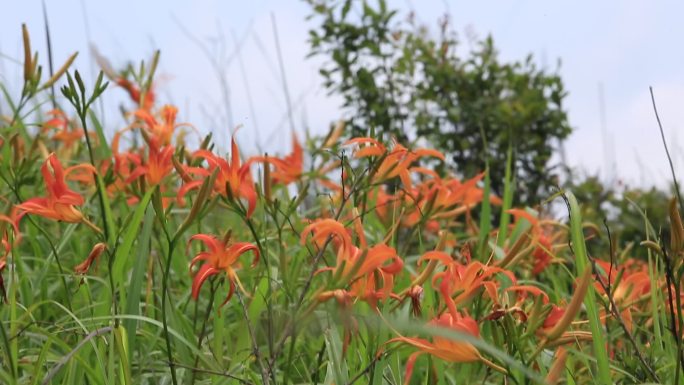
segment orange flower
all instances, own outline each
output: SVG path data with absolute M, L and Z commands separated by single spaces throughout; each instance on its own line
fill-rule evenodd
M 235 271 L 239 266 L 239 257 L 246 252 L 251 251 L 255 254 L 252 264 L 252 268 L 258 262 L 260 254 L 258 248 L 253 244 L 246 242 L 239 242 L 231 244 L 226 241 L 220 241 L 216 237 L 205 234 L 198 234 L 191 237 L 189 241 L 198 240 L 203 242 L 209 251 L 201 252 L 194 257 L 191 262 L 190 268 L 201 260 L 207 262 L 201 266 L 195 275 L 192 285 L 192 297 L 197 301 L 202 284 L 210 277 L 225 271 L 230 286 L 229 293 L 221 306 L 228 302 L 234 292 L 236 284 L 244 293 L 245 291 Z
M 9 240 L 9 229 L 4 227 L 8 224 L 10 225 L 13 231 L 15 241 L 13 242 L 15 243 L 19 241 L 21 235 L 17 225 L 17 221 L 5 215 L 0 214 L 0 222 L 6 222 L 4 223 L 0 223 L 0 261 L 4 261 L 4 260 L 9 254 L 11 250 L 11 246 Z M 0 271 L 2 270 L 0 267 Z
M 149 132 L 151 137 L 156 138 L 157 141 L 163 145 L 170 145 L 174 131 L 178 127 L 185 124 L 177 124 L 175 122 L 178 111 L 176 107 L 169 105 L 162 106 L 160 113 L 161 121 L 160 123 L 148 109 L 140 108 L 135 113 L 136 118 L 142 120 L 145 124 L 143 128 Z
M 42 126 L 42 132 L 46 132 L 52 129 L 61 131 L 65 131 L 68 127 L 69 123 L 69 119 L 63 111 L 59 109 L 54 109 L 47 112 L 48 115 L 52 116 L 52 118 L 44 122 Z
M 23 216 L 25 213 L 34 214 L 48 218 L 66 222 L 79 222 L 84 220 L 83 214 L 74 207 L 85 203 L 84 197 L 69 189 L 65 182 L 65 176 L 74 170 L 82 168 L 88 169 L 92 172 L 96 172 L 94 168 L 88 164 L 83 164 L 70 167 L 64 170 L 61 164 L 53 152 L 48 157 L 41 168 L 41 172 L 47 189 L 47 197 L 42 198 L 32 198 L 17 206 L 22 212 L 19 216 Z
M 214 186 L 214 191 L 221 195 L 229 197 L 244 198 L 248 201 L 247 217 L 249 218 L 255 209 L 257 198 L 256 192 L 250 171 L 250 164 L 248 162 L 241 166 L 239 151 L 234 137 L 231 142 L 231 163 L 207 150 L 199 150 L 194 153 L 194 157 L 204 159 L 208 165 L 208 169 L 197 167 L 186 167 L 187 174 L 194 174 L 199 175 L 205 178 L 211 175 L 215 169 L 219 169 Z M 193 180 L 184 184 L 178 192 L 179 200 L 189 191 L 201 187 L 203 180 Z
M 360 158 L 374 156 L 378 157 L 385 156 L 378 168 L 374 178 L 377 183 L 386 180 L 399 176 L 405 188 L 410 189 L 412 186 L 409 167 L 419 158 L 428 156 L 437 158 L 444 161 L 444 155 L 436 150 L 422 148 L 414 150 L 410 150 L 400 144 L 396 143 L 393 149 L 388 154 L 386 148 L 383 144 L 376 140 L 371 138 L 355 138 L 343 143 L 346 145 L 350 144 L 367 145 L 355 151 L 354 158 Z
M 84 136 L 84 131 L 71 125 L 68 118 L 64 112 L 58 109 L 54 109 L 46 113 L 54 117 L 47 121 L 43 125 L 43 131 L 46 131 L 50 129 L 56 129 L 57 131 L 52 137 L 53 140 L 62 142 L 65 148 L 71 148 L 73 144 L 81 140 Z
M 532 252 L 533 263 L 532 274 L 537 275 L 544 271 L 549 264 L 553 262 L 556 258 L 554 254 L 555 245 L 563 235 L 561 231 L 552 232 L 548 225 L 552 222 L 547 221 L 543 221 L 533 215 L 529 212 L 523 209 L 511 209 L 507 211 L 516 218 L 516 223 L 524 219 L 531 224 L 531 228 L 529 234 L 531 244 L 535 246 Z
M 293 149 L 291 154 L 282 158 L 260 156 L 251 158 L 248 162 L 266 162 L 272 164 L 276 169 L 270 172 L 274 183 L 280 183 L 286 185 L 296 181 L 301 177 L 303 169 L 303 150 L 294 133 L 292 134 L 292 145 Z
M 445 270 L 434 275 L 432 279 L 432 285 L 443 297 L 452 316 L 456 316 L 457 312 L 456 307 L 457 305 L 466 301 L 474 296 L 480 288 L 484 288 L 490 298 L 496 301 L 498 284 L 495 280 L 491 279 L 496 273 L 504 273 L 514 284 L 516 281 L 514 275 L 507 270 L 496 267 L 485 265 L 476 261 L 469 261 L 464 265 L 454 260 L 447 253 L 439 251 L 431 251 L 424 254 L 418 261 L 428 261 L 435 260 L 440 262 L 445 266 Z
M 160 184 L 164 178 L 170 174 L 173 168 L 172 157 L 175 149 L 171 146 L 161 147 L 158 141 L 151 137 L 148 141 L 148 157 L 147 162 L 143 163 L 140 155 L 129 154 L 129 159 L 137 166 L 130 174 L 126 180 L 127 184 L 142 176 L 146 176 L 147 182 L 152 186 Z
M 645 298 L 650 297 L 650 293 L 652 281 L 649 275 L 647 266 L 640 261 L 630 259 L 619 267 L 615 266 L 611 266 L 610 262 L 598 260 L 594 261 L 602 268 L 603 272 L 597 275 L 596 279 L 602 281 L 604 285 L 611 288 L 611 296 L 616 304 L 627 329 L 631 331 L 633 327 L 633 323 L 632 310 L 637 310 L 637 305 Z M 599 282 L 595 282 L 594 285 L 598 293 L 607 297 L 607 294 Z M 621 276 L 619 282 L 616 282 L 618 276 Z M 605 309 L 603 312 L 605 319 Z M 659 285 L 655 281 L 654 284 Z
M 341 223 L 332 219 L 325 219 L 316 221 L 305 228 L 302 233 L 302 243 L 304 243 L 309 234 L 313 233 L 312 240 L 319 247 L 323 247 L 329 237 L 337 251 L 336 267 L 323 268 L 317 272 L 330 271 L 340 286 L 350 286 L 348 290 L 343 290 L 344 294 L 354 298 L 359 298 L 367 302 L 373 308 L 377 308 L 377 301 L 386 299 L 391 296 L 394 285 L 394 278 L 403 268 L 403 261 L 397 254 L 395 249 L 382 243 L 369 248 L 358 216 L 354 221 L 361 248 L 352 245 L 351 235 Z M 323 301 L 333 297 L 340 298 L 340 290 L 333 290 L 320 293 L 318 300 Z
M 21 235 L 18 228 L 16 220 L 12 220 L 10 217 L 0 214 L 0 285 L 0 291 L 4 299 L 6 300 L 6 293 L 2 273 L 6 266 L 6 261 L 12 246 L 9 240 L 9 229 L 5 227 L 6 223 L 10 225 L 14 234 L 14 243 L 16 244 L 19 240 Z
M 404 384 L 408 384 L 411 378 L 416 359 L 423 354 L 429 354 L 448 362 L 457 363 L 461 363 L 474 362 L 482 360 L 487 363 L 479 353 L 476 347 L 470 343 L 437 336 L 432 337 L 432 341 L 421 338 L 412 338 L 402 336 L 389 340 L 388 343 L 397 342 L 401 342 L 412 346 L 418 349 L 418 351 L 410 355 L 406 365 L 405 379 Z M 470 335 L 479 338 L 479 329 L 475 320 L 466 315 L 464 316 L 459 313 L 452 314 L 447 312 L 429 322 L 428 325 L 455 331 Z
M 414 208 L 407 216 L 404 225 L 409 227 L 415 225 L 425 218 L 436 219 L 452 219 L 466 212 L 475 205 L 481 202 L 483 198 L 483 191 L 476 185 L 485 175 L 482 173 L 464 182 L 454 178 L 440 178 L 434 171 L 419 167 L 414 167 L 411 171 L 429 175 L 433 178 L 424 182 L 409 190 L 408 195 L 403 196 L 408 206 Z M 491 194 L 490 199 L 491 204 L 500 205 L 502 200 Z
M 93 246 L 87 258 L 81 263 L 74 267 L 74 272 L 78 274 L 85 274 L 89 271 L 90 267 L 94 261 L 98 259 L 101 254 L 105 251 L 106 247 L 106 243 L 98 243 Z
M 147 91 L 145 95 L 144 100 L 141 101 L 141 92 L 140 88 L 127 79 L 122 77 L 118 77 L 120 78 L 115 79 L 115 83 L 125 89 L 128 93 L 130 97 L 135 103 L 139 104 L 142 109 L 149 110 L 153 106 L 155 99 L 155 95 L 154 91 L 152 87 Z

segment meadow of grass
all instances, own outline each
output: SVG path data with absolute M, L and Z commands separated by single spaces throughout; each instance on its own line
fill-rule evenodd
M 135 70 L 118 72 L 106 67 L 97 79 L 85 79 L 71 68 L 73 57 L 50 76 L 43 75 L 24 29 L 24 86 L 18 95 L 0 83 L 8 113 L 0 124 L 0 383 L 61 384 L 502 384 L 681 383 L 683 371 L 681 311 L 684 231 L 676 198 L 669 202 L 670 229 L 655 229 L 643 213 L 644 242 L 596 256 L 584 241 L 594 237 L 610 237 L 609 229 L 582 220 L 580 206 L 571 191 L 559 191 L 540 207 L 512 207 L 514 188 L 510 153 L 503 197 L 492 195 L 487 170 L 470 179 L 458 178 L 458 165 L 446 164 L 440 149 L 418 148 L 408 143 L 384 142 L 378 137 L 349 137 L 341 123 L 323 137 L 303 138 L 292 132 L 292 153 L 280 156 L 239 153 L 240 130 L 235 131 L 228 153 L 220 152 L 209 134 L 195 147 L 186 138 L 196 127 L 177 121 L 178 109 L 158 99 L 154 78 L 158 57 Z M 92 105 L 103 92 L 126 92 L 125 127 L 102 127 Z M 567 206 L 567 221 L 542 215 L 553 201 Z M 667 243 L 661 239 L 661 230 L 670 234 Z

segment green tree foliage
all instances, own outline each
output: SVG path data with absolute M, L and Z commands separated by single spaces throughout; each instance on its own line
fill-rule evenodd
M 570 180 L 565 187 L 574 192 L 578 199 L 582 201 L 582 216 L 585 220 L 598 226 L 600 237 L 592 241 L 592 251 L 597 254 L 606 253 L 610 250 L 605 228 L 606 224 L 610 231 L 615 250 L 625 249 L 629 245 L 634 246 L 637 251 L 633 256 L 638 257 L 644 257 L 643 251 L 637 247 L 642 241 L 663 235 L 669 237 L 670 234 L 661 234 L 661 230 L 669 233 L 668 214 L 668 200 L 676 193 L 672 186 L 670 192 L 653 187 L 647 188 L 637 188 L 626 186 L 609 186 L 601 182 L 597 176 L 588 176 L 581 178 L 576 176 Z M 645 213 L 654 234 L 647 235 L 650 231 L 644 217 Z
M 320 26 L 310 31 L 311 54 L 325 57 L 329 59 L 320 71 L 329 92 L 342 97 L 352 135 L 381 134 L 387 138 L 393 137 L 401 142 L 426 138 L 449 156 L 465 176 L 471 177 L 485 168 L 485 159 L 489 160 L 493 191 L 500 195 L 503 191 L 507 149 L 512 145 L 515 157 L 516 203 L 535 205 L 548 195 L 548 188 L 556 184 L 550 161 L 555 145 L 571 132 L 562 103 L 566 95 L 561 78 L 536 67 L 530 54 L 523 62 L 501 63 L 491 37 L 476 43 L 468 58 L 464 60 L 458 52 L 459 43 L 446 17 L 440 21 L 438 38 L 432 37 L 427 28 L 417 25 L 411 15 L 405 20 L 398 20 L 397 12 L 388 8 L 385 1 L 380 0 L 375 7 L 367 2 L 325 0 L 321 1 L 309 0 L 314 12 L 312 17 L 320 21 Z

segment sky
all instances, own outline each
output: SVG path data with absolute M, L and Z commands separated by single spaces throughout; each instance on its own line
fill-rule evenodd
M 316 21 L 306 20 L 311 7 L 303 0 L 267 0 L 129 1 L 45 0 L 56 66 L 76 50 L 80 53 L 75 65 L 92 84 L 97 73 L 88 44 L 92 43 L 117 69 L 130 61 L 148 60 L 156 49 L 161 49 L 158 83 L 160 102 L 176 104 L 180 109 L 179 120 L 193 123 L 201 133 L 212 131 L 226 149 L 233 127 L 242 125 L 237 135 L 246 152 L 283 153 L 289 151 L 291 141 L 282 73 L 278 64 L 274 30 L 275 23 L 282 53 L 283 67 L 298 132 L 325 133 L 342 115 L 339 98 L 328 96 L 318 72 L 322 59 L 308 58 L 308 30 L 317 26 Z M 682 123 L 684 119 L 684 52 L 679 44 L 684 32 L 684 1 L 540 1 L 388 0 L 389 7 L 398 9 L 402 16 L 414 10 L 418 21 L 432 27 L 447 10 L 466 49 L 470 34 L 483 38 L 491 34 L 503 60 L 523 60 L 530 52 L 539 66 L 554 70 L 560 60 L 559 72 L 569 93 L 564 103 L 574 131 L 565 144 L 568 164 L 583 174 L 599 174 L 604 181 L 635 186 L 666 185 L 670 175 L 648 89 L 652 85 L 676 169 L 684 165 Z M 12 1 L 0 0 L 4 14 L 0 26 L 0 80 L 18 92 L 22 68 L 21 24 L 26 22 L 44 67 L 46 54 L 41 0 Z M 125 121 L 113 110 L 105 110 L 105 125 L 111 130 L 122 128 Z M 125 101 L 122 90 L 106 91 L 104 104 L 112 106 Z M 227 98 L 232 106 L 230 115 L 225 107 Z

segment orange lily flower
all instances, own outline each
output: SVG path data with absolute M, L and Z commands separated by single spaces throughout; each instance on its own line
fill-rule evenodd
M 415 172 L 431 175 L 433 178 L 420 184 L 415 188 L 408 190 L 410 195 L 405 197 L 406 203 L 414 208 L 407 216 L 405 220 L 405 226 L 413 226 L 420 222 L 425 217 L 436 220 L 443 219 L 452 219 L 468 211 L 475 205 L 481 202 L 483 198 L 483 190 L 477 187 L 477 183 L 483 178 L 484 174 L 482 173 L 464 182 L 454 178 L 442 179 L 433 171 L 418 167 L 410 169 Z M 489 201 L 495 205 L 501 205 L 501 200 L 492 194 Z
M 543 221 L 533 215 L 524 209 L 511 209 L 507 211 L 514 216 L 517 222 L 525 220 L 532 225 L 529 235 L 532 245 L 536 245 L 532 251 L 533 265 L 532 271 L 533 275 L 538 275 L 551 263 L 556 259 L 554 251 L 558 246 L 555 246 L 564 235 L 562 231 L 552 232 L 548 225 L 553 223 L 549 221 Z
M 0 234 L 2 235 L 0 238 L 0 259 L 4 260 L 9 254 L 11 250 L 11 246 L 9 240 L 9 229 L 4 227 L 8 224 L 11 226 L 15 239 L 14 243 L 16 243 L 20 240 L 21 234 L 18 227 L 17 221 L 5 215 L 0 214 L 0 222 L 6 222 L 4 223 L 0 223 Z
M 205 234 L 198 234 L 191 237 L 189 241 L 198 240 L 203 242 L 209 251 L 201 252 L 194 257 L 191 262 L 190 267 L 201 261 L 207 262 L 201 266 L 195 275 L 192 285 L 192 297 L 197 301 L 202 284 L 210 277 L 225 271 L 230 286 L 229 292 L 221 307 L 229 301 L 235 290 L 236 285 L 244 292 L 246 292 L 237 275 L 235 269 L 239 267 L 239 257 L 246 252 L 251 251 L 255 254 L 252 264 L 252 268 L 256 265 L 260 256 L 258 248 L 253 244 L 246 242 L 229 243 L 228 241 L 222 241 L 213 236 Z
M 447 253 L 439 251 L 431 251 L 424 254 L 418 261 L 439 261 L 445 266 L 445 270 L 434 275 L 432 279 L 432 286 L 439 291 L 446 303 L 449 310 L 454 316 L 457 312 L 456 307 L 459 304 L 464 302 L 473 297 L 480 288 L 484 288 L 490 298 L 496 301 L 498 283 L 494 280 L 489 279 L 498 273 L 504 273 L 511 281 L 515 283 L 516 279 L 510 271 L 496 267 L 485 265 L 476 261 L 469 261 L 464 265 L 454 260 Z
M 144 175 L 151 186 L 157 185 L 161 183 L 165 177 L 169 175 L 173 169 L 172 157 L 175 149 L 171 146 L 166 146 L 162 147 L 155 138 L 148 139 L 148 157 L 147 162 L 143 163 L 141 157 L 135 154 L 129 154 L 129 159 L 137 166 L 130 174 L 126 180 L 127 184 Z
M 136 118 L 140 119 L 144 124 L 143 129 L 146 129 L 149 133 L 151 137 L 156 138 L 157 141 L 163 145 L 167 145 L 171 144 L 171 140 L 175 129 L 181 126 L 188 125 L 183 123 L 179 124 L 175 123 L 178 110 L 176 107 L 170 105 L 166 105 L 161 108 L 160 114 L 161 122 L 157 120 L 153 114 L 147 109 L 142 108 L 137 110 L 135 113 Z
M 44 133 L 52 129 L 62 131 L 66 130 L 69 124 L 69 120 L 66 114 L 62 110 L 58 109 L 54 109 L 47 112 L 47 116 L 48 115 L 52 116 L 52 118 L 44 122 L 42 126 L 42 132 Z
M 141 109 L 149 110 L 153 106 L 155 99 L 155 94 L 152 86 L 146 93 L 144 99 L 141 104 L 141 92 L 140 88 L 127 79 L 122 77 L 118 77 L 115 81 L 116 84 L 125 89 L 128 93 L 132 101 L 139 105 Z
M 610 262 L 598 260 L 594 261 L 603 269 L 603 273 L 597 274 L 596 279 L 600 279 L 605 285 L 610 285 L 611 289 L 611 295 L 619 309 L 622 318 L 627 328 L 631 331 L 633 327 L 633 323 L 632 310 L 636 308 L 641 299 L 650 297 L 651 286 L 652 282 L 647 269 L 640 261 L 631 260 L 619 267 L 613 266 L 611 274 L 609 275 L 611 268 Z M 598 293 L 604 296 L 608 296 L 600 282 L 593 283 Z M 617 275 L 621 275 L 620 281 L 616 283 Z M 603 314 L 605 320 L 605 310 L 602 310 Z
M 57 108 L 46 113 L 54 117 L 47 121 L 43 125 L 43 131 L 46 131 L 50 129 L 56 129 L 57 131 L 52 137 L 53 140 L 62 142 L 65 148 L 71 148 L 73 144 L 81 140 L 84 136 L 84 131 L 79 128 L 73 127 L 65 113 Z
M 256 207 L 257 196 L 250 170 L 250 163 L 241 164 L 239 150 L 234 138 L 231 140 L 231 162 L 206 150 L 199 150 L 194 153 L 194 157 L 204 159 L 208 165 L 208 169 L 197 167 L 186 167 L 187 174 L 194 174 L 206 177 L 211 175 L 215 169 L 219 170 L 214 186 L 214 191 L 223 196 L 229 197 L 244 198 L 248 201 L 247 218 L 251 216 Z M 193 180 L 184 184 L 178 192 L 179 200 L 189 191 L 201 187 L 203 180 Z
M 10 225 L 13 231 L 15 245 L 20 239 L 21 235 L 17 225 L 17 221 L 10 218 L 10 217 L 0 214 L 0 235 L 1 233 L 0 242 L 0 290 L 4 299 L 6 300 L 6 293 L 2 276 L 2 272 L 6 266 L 6 261 L 12 246 L 9 240 L 9 228 L 4 228 L 6 224 Z
M 319 297 L 320 302 L 332 298 L 339 298 L 342 293 L 354 298 L 359 298 L 369 303 L 371 307 L 376 308 L 378 300 L 388 299 L 391 295 L 394 284 L 394 278 L 403 268 L 403 261 L 397 254 L 395 249 L 382 243 L 369 248 L 358 216 L 354 221 L 361 248 L 352 245 L 350 232 L 338 221 L 331 219 L 325 219 L 314 222 L 304 229 L 301 236 L 302 243 L 305 243 L 309 234 L 313 233 L 312 240 L 318 247 L 323 247 L 329 237 L 337 251 L 336 266 L 321 269 L 317 272 L 330 271 L 342 286 L 351 285 L 348 290 L 333 290 L 321 293 Z
M 27 213 L 34 214 L 48 218 L 66 222 L 80 222 L 85 220 L 81 212 L 74 207 L 85 203 L 84 197 L 69 189 L 65 182 L 65 176 L 77 169 L 84 168 L 96 173 L 96 170 L 90 164 L 83 164 L 70 167 L 64 170 L 61 164 L 53 152 L 48 157 L 41 168 L 41 172 L 43 176 L 47 190 L 47 197 L 39 198 L 32 198 L 16 207 L 21 211 L 20 217 Z
M 400 144 L 395 143 L 394 148 L 388 154 L 386 148 L 383 144 L 376 140 L 371 138 L 354 138 L 344 143 L 344 145 L 352 144 L 367 145 L 354 151 L 354 158 L 360 158 L 374 156 L 382 156 L 387 154 L 378 168 L 374 180 L 379 182 L 399 176 L 405 188 L 410 189 L 412 186 L 409 167 L 419 158 L 428 156 L 437 158 L 444 161 L 445 157 L 441 152 L 431 149 L 422 148 L 414 150 L 410 150 Z
M 298 141 L 296 136 L 293 132 L 292 137 L 292 145 L 293 149 L 291 154 L 282 158 L 259 156 L 251 158 L 248 162 L 262 162 L 269 163 L 275 166 L 275 170 L 271 171 L 271 176 L 274 183 L 280 183 L 286 185 L 296 181 L 301 177 L 303 170 L 303 151 L 302 147 Z
M 108 78 L 128 92 L 131 99 L 142 108 L 149 110 L 155 102 L 155 95 L 152 85 L 145 95 L 145 99 L 141 101 L 141 91 L 139 87 L 126 78 L 124 73 L 118 74 L 112 67 L 108 60 L 103 56 L 93 47 L 91 51 L 97 63 Z
M 408 384 L 412 375 L 416 359 L 423 354 L 429 354 L 448 362 L 457 363 L 464 363 L 481 361 L 490 366 L 503 370 L 485 359 L 480 355 L 476 347 L 470 343 L 462 341 L 458 341 L 443 337 L 437 336 L 432 337 L 432 341 L 421 338 L 412 338 L 401 336 L 389 340 L 388 343 L 399 342 L 410 345 L 418 349 L 418 351 L 410 355 L 406 365 L 405 377 L 404 384 Z M 479 338 L 479 328 L 475 320 L 469 316 L 458 313 L 453 314 L 447 311 L 427 324 L 430 326 L 434 326 L 467 334 Z

